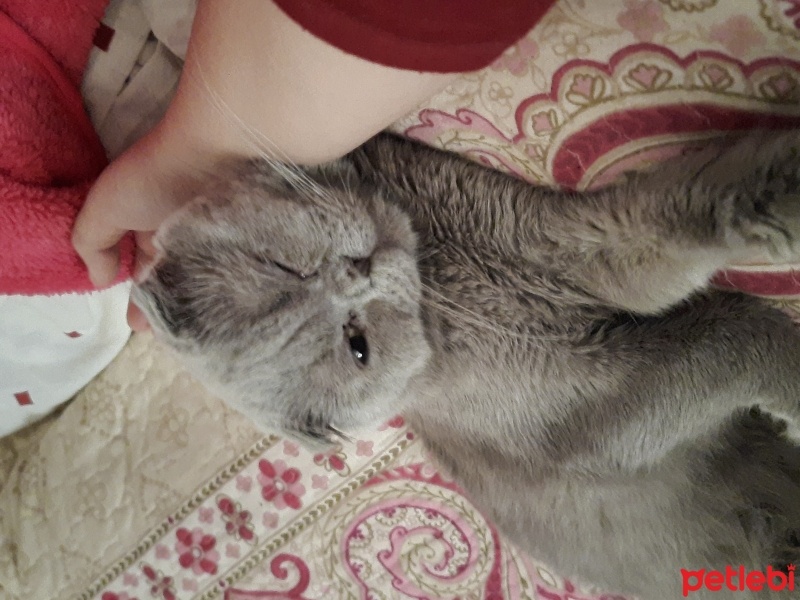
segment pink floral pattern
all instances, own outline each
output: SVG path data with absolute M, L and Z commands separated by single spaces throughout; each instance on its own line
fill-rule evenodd
M 151 597 L 161 600 L 176 600 L 176 592 L 173 577 L 164 575 L 161 571 L 158 571 L 146 563 L 142 565 L 142 572 L 150 583 L 149 590 Z
M 796 28 L 800 29 L 800 0 L 783 0 L 786 7 L 783 13 L 786 17 L 790 19 Z
M 213 535 L 205 534 L 199 527 L 192 530 L 180 527 L 175 533 L 177 540 L 175 544 L 175 550 L 179 557 L 179 565 L 185 569 L 191 569 L 195 575 L 207 574 L 214 575 L 217 571 L 217 564 L 219 560 L 219 553 L 215 550 L 216 539 Z
M 373 449 L 373 442 L 365 440 L 358 440 L 356 448 L 356 455 L 365 457 L 372 456 L 374 452 Z
M 283 451 L 285 455 L 295 457 L 299 456 L 300 449 L 299 445 L 292 441 L 288 440 L 284 440 L 283 445 Z
M 312 489 L 327 489 L 329 484 L 329 480 L 327 476 L 314 474 L 312 477 Z
M 262 516 L 262 523 L 266 528 L 271 529 L 276 528 L 280 520 L 280 515 L 270 511 L 266 511 Z
M 259 463 L 259 472 L 258 479 L 262 486 L 262 497 L 266 500 L 273 503 L 277 509 L 281 510 L 288 507 L 298 511 L 302 505 L 302 497 L 305 492 L 305 488 L 300 482 L 302 475 L 298 469 L 288 467 L 283 460 L 270 461 L 263 458 Z
M 335 472 L 339 475 L 344 476 L 348 475 L 350 471 L 346 461 L 346 455 L 340 450 L 326 453 L 319 453 L 315 455 L 313 459 L 315 464 L 324 466 L 326 470 Z
M 620 13 L 617 19 L 619 25 L 632 33 L 636 40 L 640 42 L 651 42 L 657 34 L 667 30 L 668 26 L 663 17 L 663 7 L 655 0 L 624 0 L 626 10 Z
M 378 428 L 379 431 L 382 431 L 387 428 L 393 428 L 397 429 L 402 428 L 405 424 L 404 418 L 400 415 L 397 415 Z
M 735 15 L 718 24 L 714 25 L 710 28 L 710 39 L 719 42 L 725 47 L 727 51 L 734 55 L 745 55 L 753 48 L 763 43 L 765 38 L 764 34 L 760 32 L 754 23 L 745 15 Z
M 255 537 L 252 522 L 252 514 L 247 510 L 243 510 L 240 503 L 222 494 L 217 501 L 217 505 L 225 522 L 225 531 L 237 539 L 241 539 L 247 542 L 251 542 L 255 541 Z
M 490 68 L 494 70 L 501 71 L 505 70 L 517 77 L 524 75 L 530 70 L 539 52 L 538 45 L 532 40 L 528 38 L 524 38 L 507 50 Z

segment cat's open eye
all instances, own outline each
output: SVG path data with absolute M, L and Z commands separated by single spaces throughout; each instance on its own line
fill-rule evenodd
M 366 367 L 369 359 L 369 350 L 366 338 L 362 329 L 350 323 L 344 327 L 344 334 L 345 340 L 348 345 L 351 354 L 359 366 Z

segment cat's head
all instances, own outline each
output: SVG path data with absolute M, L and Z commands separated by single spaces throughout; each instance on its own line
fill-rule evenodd
M 149 319 L 157 337 L 173 348 L 208 387 L 264 427 L 282 430 L 310 441 L 330 441 L 336 433 L 376 423 L 403 410 L 402 397 L 410 378 L 422 369 L 430 354 L 419 315 L 420 284 L 416 263 L 416 239 L 406 215 L 355 179 L 345 163 L 333 164 L 291 183 L 267 163 L 251 162 L 233 167 L 161 227 L 156 236 L 157 260 L 134 287 L 133 299 Z

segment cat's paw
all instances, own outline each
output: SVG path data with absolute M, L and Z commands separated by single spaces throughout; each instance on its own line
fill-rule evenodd
M 758 257 L 759 252 L 776 261 L 791 261 L 800 259 L 800 133 L 764 133 L 747 137 L 729 150 L 709 169 L 716 172 L 716 178 L 723 180 L 720 210 L 726 244 L 734 250 L 741 250 L 744 256 Z

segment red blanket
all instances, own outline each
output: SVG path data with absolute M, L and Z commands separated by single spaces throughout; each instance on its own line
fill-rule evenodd
M 72 225 L 92 183 L 107 163 L 105 152 L 85 112 L 79 89 L 81 77 L 107 0 L 0 0 L 0 294 L 49 295 L 94 290 L 84 265 L 69 243 Z M 126 279 L 131 271 L 133 252 L 131 240 L 125 240 L 120 280 Z

